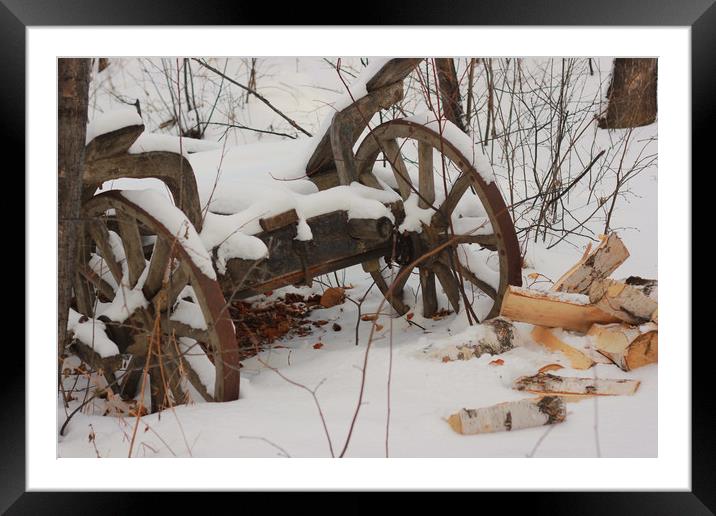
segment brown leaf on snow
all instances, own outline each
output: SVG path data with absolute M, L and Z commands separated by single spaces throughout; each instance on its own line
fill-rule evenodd
M 312 346 L 314 350 L 315 349 L 321 349 L 323 347 L 323 343 L 319 342 L 317 343 L 316 343 Z
M 489 362 L 489 365 L 496 366 L 500 366 L 504 365 L 504 361 L 505 360 L 497 358 L 499 359 L 491 360 L 493 361 Z
M 374 321 L 378 319 L 378 314 L 365 314 L 361 316 L 361 320 L 364 321 Z
M 327 289 L 323 294 L 320 299 L 320 305 L 325 308 L 330 308 L 339 304 L 343 303 L 345 299 L 345 292 L 343 288 L 337 287 L 332 287 Z

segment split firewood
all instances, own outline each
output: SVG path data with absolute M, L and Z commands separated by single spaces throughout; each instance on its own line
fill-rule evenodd
M 506 292 L 501 306 L 500 315 L 510 319 L 548 327 L 559 327 L 584 333 L 588 331 L 592 324 L 599 323 L 607 324 L 621 321 L 618 317 L 603 310 L 599 307 L 590 305 L 588 296 L 580 294 L 531 290 L 518 287 L 510 286 Z
M 509 321 L 502 318 L 496 318 L 485 321 L 474 327 L 477 335 L 474 341 L 459 345 L 452 345 L 435 351 L 431 354 L 445 362 L 460 360 L 466 360 L 479 357 L 484 354 L 497 355 L 508 351 L 516 345 L 516 333 L 513 324 Z
M 635 393 L 640 384 L 639 380 L 566 377 L 559 376 L 546 373 L 539 373 L 532 376 L 524 376 L 516 379 L 513 386 L 516 390 L 523 390 L 534 393 L 545 394 L 590 395 L 631 395 Z
M 636 283 L 631 277 L 632 283 L 606 279 L 594 282 L 590 288 L 589 297 L 592 304 L 622 321 L 631 324 L 641 324 L 651 320 L 658 306 L 656 298 L 656 280 L 644 280 L 639 277 Z
M 548 328 L 539 326 L 535 326 L 531 333 L 532 338 L 539 344 L 551 351 L 562 353 L 569 361 L 572 368 L 577 369 L 589 369 L 596 363 L 591 358 L 581 351 L 567 344 L 560 339 Z
M 593 337 L 597 351 L 608 358 L 621 369 L 627 371 L 649 364 L 658 362 L 658 336 L 657 325 L 650 322 L 638 327 L 624 324 L 599 325 L 595 324 L 587 334 Z
M 587 294 L 593 282 L 605 279 L 629 257 L 629 252 L 615 232 L 603 238 L 600 244 L 591 254 L 585 253 L 584 257 L 560 278 L 555 283 L 551 290 L 563 292 Z
M 448 422 L 453 430 L 464 435 L 487 433 L 502 431 L 509 431 L 558 423 L 564 421 L 566 417 L 566 406 L 564 400 L 559 397 L 547 396 L 546 397 L 526 399 L 516 401 L 500 403 L 492 406 L 476 409 L 462 409 L 448 418 Z

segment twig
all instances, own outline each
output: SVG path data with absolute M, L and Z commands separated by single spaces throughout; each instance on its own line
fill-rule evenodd
M 191 58 L 205 68 L 213 72 L 222 77 L 231 83 L 243 89 L 249 93 L 254 95 L 272 110 L 288 122 L 291 126 L 305 134 L 309 137 L 313 135 L 307 131 L 268 101 L 265 97 L 249 87 L 238 82 L 225 75 L 225 74 L 202 60 L 195 58 Z

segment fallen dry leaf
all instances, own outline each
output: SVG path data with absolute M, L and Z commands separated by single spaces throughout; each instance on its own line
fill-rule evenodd
M 330 308 L 339 304 L 343 303 L 345 299 L 345 293 L 344 289 L 337 287 L 331 287 L 326 290 L 321 297 L 320 301 L 320 305 L 326 308 Z
M 361 320 L 364 321 L 374 321 L 378 319 L 378 315 L 376 314 L 365 314 L 361 316 Z
M 323 347 L 323 343 L 319 342 L 313 345 L 313 349 L 321 349 Z
M 500 366 L 504 365 L 504 360 L 502 359 L 496 359 L 489 362 L 489 365 L 496 366 Z

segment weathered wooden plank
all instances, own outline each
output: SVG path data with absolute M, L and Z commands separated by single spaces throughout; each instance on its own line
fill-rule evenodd
M 237 296 L 244 297 L 300 282 L 308 275 L 312 277 L 377 258 L 390 253 L 391 245 L 391 236 L 384 240 L 354 238 L 351 234 L 347 211 L 337 211 L 310 218 L 306 221 L 312 232 L 313 240 L 303 243 L 305 249 L 300 250 L 295 245 L 296 227 L 291 225 L 269 232 L 263 232 L 255 235 L 263 241 L 269 250 L 269 257 L 258 262 L 253 260 L 231 259 L 227 261 L 227 272 L 219 278 L 225 292 L 237 292 Z
M 87 145 L 85 149 L 85 164 L 90 162 L 115 156 L 127 153 L 128 150 L 144 131 L 144 124 L 138 124 L 124 127 L 114 131 L 97 136 L 91 141 Z
M 259 223 L 262 230 L 268 232 L 277 230 L 289 225 L 298 223 L 299 218 L 295 209 L 291 209 L 287 211 L 274 216 L 260 219 Z
M 193 170 L 188 160 L 179 154 L 168 152 L 157 151 L 137 154 L 125 154 L 92 161 L 86 163 L 83 176 L 83 183 L 85 188 L 84 199 L 92 197 L 96 189 L 107 181 L 120 178 L 157 178 L 166 183 L 176 203 L 185 213 L 198 232 L 202 229 L 202 217 L 197 186 Z
M 391 238 L 393 230 L 393 223 L 386 217 L 382 217 L 378 219 L 352 219 L 348 220 L 348 231 L 351 237 L 358 239 L 384 242 Z
M 335 114 L 330 128 L 321 138 L 306 166 L 306 173 L 312 180 L 314 175 L 320 175 L 337 169 L 335 152 L 339 152 L 342 160 L 349 164 L 352 160 L 346 158 L 358 139 L 367 125 L 368 121 L 379 111 L 389 107 L 402 99 L 403 95 L 403 87 L 402 82 L 395 82 L 370 91 L 368 95 L 358 98 L 349 106 Z
M 424 58 L 396 58 L 387 62 L 366 84 L 366 88 L 368 92 L 372 92 L 382 87 L 401 81 L 411 73 L 412 71 Z

